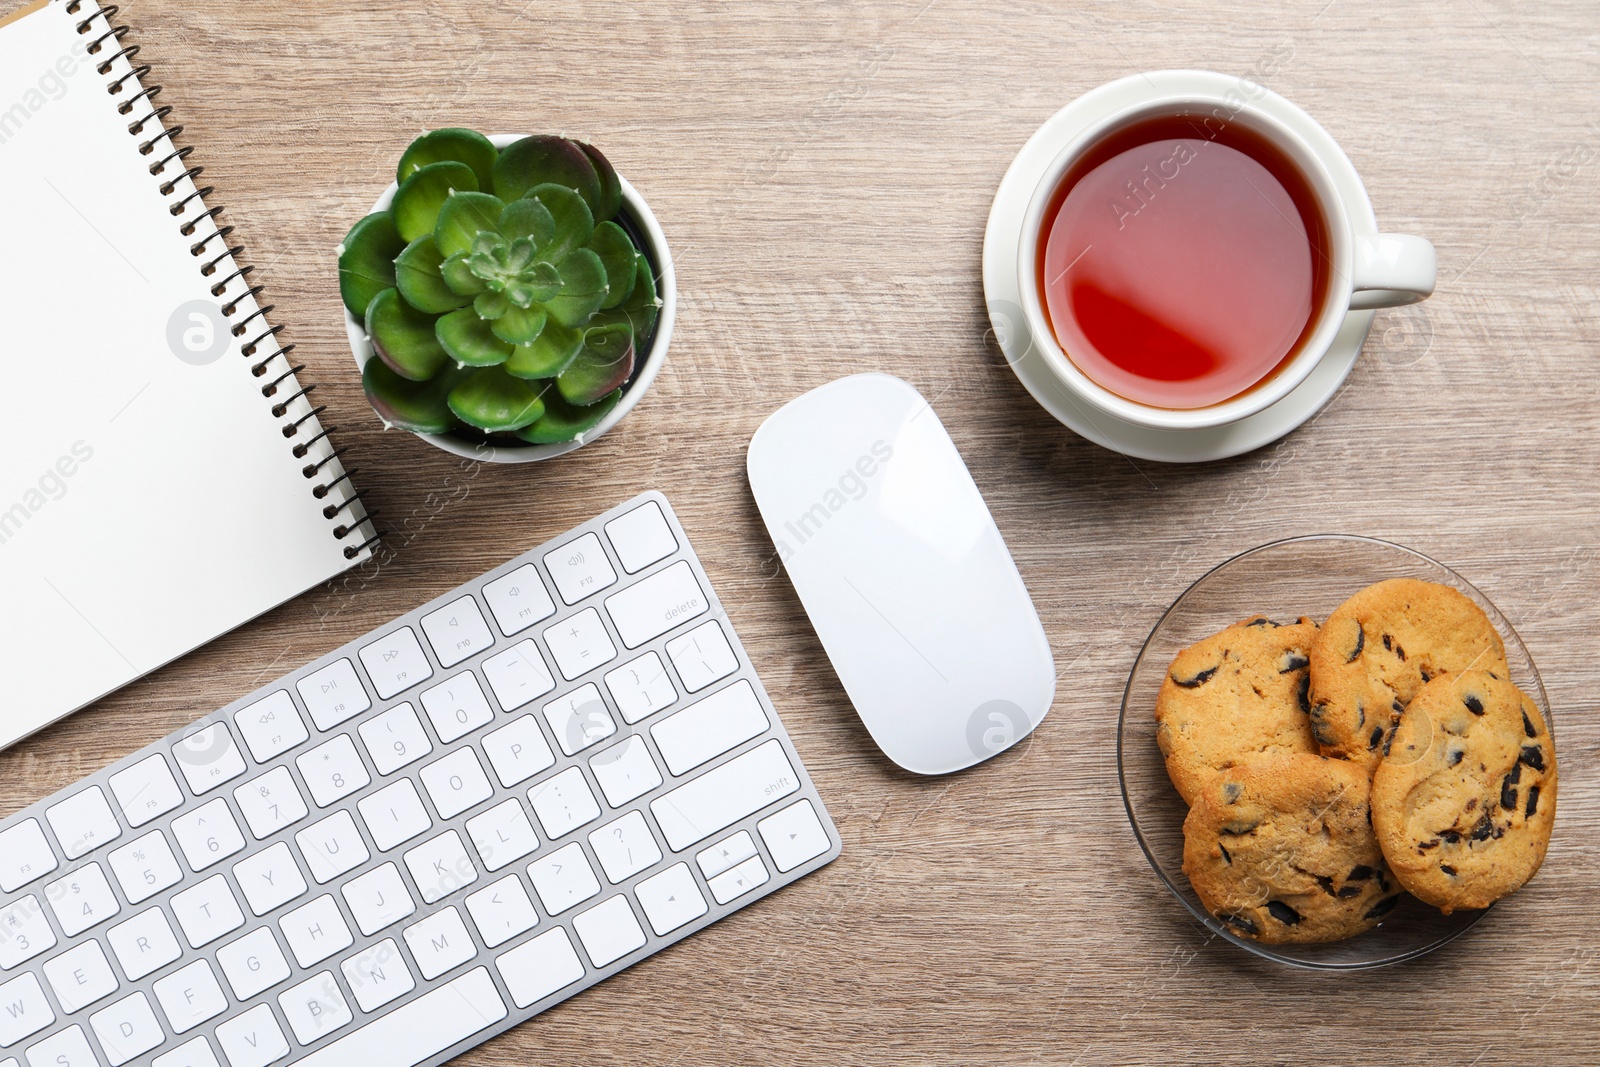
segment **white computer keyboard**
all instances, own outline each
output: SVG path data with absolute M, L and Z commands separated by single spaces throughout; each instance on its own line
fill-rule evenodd
M 263 1067 L 281 1062 L 336 1067 L 435 1066 L 834 859 L 840 840 L 665 497 L 649 492 L 345 646 L 0 823 L 0 1066 Z

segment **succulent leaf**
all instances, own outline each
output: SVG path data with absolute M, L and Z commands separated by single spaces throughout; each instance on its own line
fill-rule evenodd
M 474 192 L 478 190 L 477 179 L 470 167 L 454 161 L 446 161 L 427 165 L 416 171 L 401 184 L 394 197 L 391 208 L 399 235 L 409 243 L 433 232 L 445 202 L 456 192 Z
M 491 188 L 493 167 L 499 153 L 490 140 L 479 132 L 458 128 L 444 128 L 420 135 L 408 148 L 402 156 L 397 169 L 397 181 L 402 183 L 423 166 L 445 161 L 455 161 L 465 164 L 473 170 L 478 182 L 476 188 L 482 190 Z
M 533 444 L 550 444 L 563 443 L 577 439 L 596 427 L 616 406 L 622 395 L 621 389 L 617 389 L 596 403 L 585 406 L 575 406 L 568 403 L 555 391 L 548 391 L 544 397 L 546 408 L 545 414 L 533 424 L 515 432 L 520 439 Z
M 403 300 L 397 289 L 390 288 L 377 295 L 370 304 L 365 317 L 365 327 L 377 356 L 400 376 L 415 381 L 423 381 L 432 377 L 448 363 L 448 357 L 435 335 L 434 317 L 417 312 Z
M 405 248 L 406 242 L 401 239 L 395 227 L 393 217 L 387 210 L 364 217 L 350 230 L 340 247 L 339 270 L 341 295 L 347 309 L 358 319 L 362 319 L 373 298 L 395 285 L 394 259 Z
M 615 170 L 604 155 L 592 145 L 581 142 L 575 142 L 588 157 L 595 169 L 601 185 L 601 194 L 598 202 L 592 205 L 595 220 L 608 220 L 614 218 L 620 210 L 622 202 L 622 193 L 619 179 Z
M 448 405 L 447 398 L 451 390 L 464 379 L 464 372 L 449 368 L 427 381 L 412 381 L 399 376 L 383 360 L 373 359 L 366 362 L 362 377 L 364 391 L 370 402 L 385 423 L 413 433 L 446 433 L 458 426 L 458 420 Z
M 564 326 L 575 327 L 583 324 L 598 310 L 606 295 L 607 290 L 605 270 L 598 256 L 588 248 L 581 248 L 566 256 L 557 267 L 561 282 L 560 293 L 545 299 L 545 305 L 553 318 Z
M 441 266 L 441 275 L 449 287 L 458 294 L 464 296 L 475 296 L 485 291 L 487 286 L 483 279 L 473 272 L 468 264 L 469 253 L 462 253 L 446 258 Z
M 468 377 L 452 389 L 448 398 L 450 408 L 463 422 L 489 432 L 501 432 L 518 430 L 533 423 L 544 414 L 545 406 L 541 396 L 542 388 L 506 374 L 500 366 L 471 370 Z
M 583 331 L 562 326 L 552 319 L 546 321 L 538 336 L 528 343 L 516 345 L 510 359 L 505 365 L 506 371 L 515 376 L 528 379 L 554 378 L 570 366 L 583 346 Z
M 483 233 L 498 234 L 497 224 L 505 205 L 498 197 L 479 192 L 459 192 L 445 201 L 440 211 L 433 232 L 441 251 L 448 257 L 473 250 L 479 235 Z
M 460 364 L 477 367 L 493 366 L 505 363 L 512 354 L 512 346 L 495 336 L 490 323 L 481 318 L 473 308 L 463 308 L 438 318 L 436 325 L 436 339 L 443 352 Z
M 513 345 L 523 345 L 535 341 L 546 325 L 548 313 L 544 305 L 532 304 L 526 307 L 516 306 L 492 323 L 492 333 L 501 340 Z
M 549 135 L 534 135 L 513 143 L 501 152 L 493 170 L 493 191 L 507 202 L 519 199 L 540 184 L 553 183 L 577 192 L 592 209 L 601 203 L 602 183 L 590 158 L 576 143 L 565 138 Z
M 622 324 L 589 329 L 585 332 L 583 346 L 574 362 L 557 377 L 557 389 L 568 403 L 583 406 L 599 402 L 608 393 L 621 387 L 632 374 L 636 362 L 631 330 Z
M 607 280 L 607 293 L 600 307 L 610 308 L 622 303 L 632 293 L 636 270 L 634 261 L 637 254 L 633 244 L 625 231 L 614 222 L 606 221 L 597 225 L 588 247 L 598 255 L 604 268 Z
M 475 312 L 484 320 L 495 320 L 507 313 L 511 307 L 509 300 L 502 294 L 497 292 L 488 292 L 477 296 L 473 302 Z
M 572 190 L 560 185 L 544 184 L 536 187 L 527 194 L 527 198 L 541 204 L 548 209 L 554 221 L 555 227 L 552 237 L 540 246 L 539 257 L 555 263 L 572 251 L 584 247 L 592 239 L 594 228 L 593 216 L 583 198 Z
M 642 348 L 651 343 L 661 304 L 655 287 L 654 274 L 647 259 L 641 254 L 636 257 L 636 268 L 634 289 L 630 297 L 617 307 L 599 312 L 590 322 L 591 326 L 611 325 L 621 323 L 631 327 L 637 346 Z
M 507 205 L 498 222 L 499 232 L 511 239 L 526 237 L 532 240 L 536 247 L 541 247 L 549 243 L 555 234 L 556 224 L 549 210 L 541 202 L 524 197 Z
M 416 310 L 430 314 L 441 314 L 466 305 L 473 298 L 454 292 L 443 277 L 443 258 L 431 234 L 427 234 L 408 245 L 395 260 L 397 286 L 401 295 Z

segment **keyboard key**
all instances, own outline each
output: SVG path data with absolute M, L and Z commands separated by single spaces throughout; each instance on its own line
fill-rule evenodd
M 574 917 L 573 925 L 594 967 L 603 967 L 644 946 L 646 937 L 625 896 L 619 894 Z
M 96 862 L 87 865 L 46 885 L 45 894 L 63 934 L 71 938 L 120 912 L 120 906 L 100 864 Z
M 106 937 L 127 979 L 135 982 L 179 958 L 182 950 L 163 911 L 158 907 L 154 907 L 108 929 Z
M 139 991 L 91 1015 L 89 1021 L 112 1067 L 117 1067 L 160 1045 L 166 1036 L 146 995 Z M 81 1063 L 91 1065 L 98 1061 L 86 1059 L 38 1056 L 37 1047 L 29 1050 L 29 1064 L 70 1065 L 76 1067 Z M 79 1031 L 77 1026 L 67 1033 Z
M 591 682 L 576 690 L 543 706 L 543 715 L 563 752 L 570 756 L 616 733 L 616 725 L 600 694 L 598 687 Z
M 585 970 L 564 927 L 557 927 L 502 955 L 495 963 L 514 1003 L 520 1008 L 524 1008 L 580 980 Z
M 56 869 L 58 862 L 37 819 L 30 818 L 0 833 L 0 890 L 10 893 Z
M 270 929 L 261 927 L 217 950 L 216 959 L 237 1000 L 246 1001 L 290 977 L 291 969 Z
M 248 706 L 235 713 L 234 720 L 256 762 L 263 763 L 304 742 L 310 736 L 288 690 L 278 690 L 267 697 Z
M 366 862 L 370 855 L 348 811 L 340 811 L 295 834 L 295 839 L 314 879 L 319 884 L 324 884 Z
M 589 608 L 542 632 L 544 639 L 563 677 L 570 681 L 616 657 L 616 649 L 595 608 Z
M 554 840 L 599 817 L 600 809 L 580 770 L 574 766 L 529 789 L 528 796 L 548 840 Z
M 635 723 L 672 704 L 678 695 L 658 655 L 653 651 L 607 673 L 604 677 L 605 683 L 625 721 Z
M 605 524 L 604 529 L 625 571 L 632 574 L 674 553 L 678 547 L 677 541 L 658 504 L 651 501 Z
M 464 925 L 456 907 L 450 906 L 407 928 L 404 932 L 404 937 L 424 979 L 431 980 L 473 958 L 477 952 L 476 946 Z
M 129 904 L 136 904 L 182 880 L 184 874 L 160 830 L 152 832 L 111 852 L 108 861 Z
M 375 1021 L 339 1039 L 298 1061 L 294 1067 L 349 1067 L 353 1064 L 412 1065 L 421 1063 L 503 1020 L 508 1013 L 486 969 L 479 967 L 409 1003 L 396 1008 Z M 236 1063 L 232 1067 L 258 1067 Z
M 326 807 L 370 784 L 370 777 L 349 735 L 342 734 L 296 758 L 296 764 L 318 807 Z
M 395 864 L 391 862 L 374 869 L 346 883 L 340 890 L 362 935 L 369 936 L 415 913 L 415 904 Z
M 205 1036 L 198 1036 L 152 1061 L 152 1067 L 221 1067 Z
M 520 801 L 513 796 L 466 822 L 466 830 L 486 870 L 493 872 L 533 852 L 538 846 L 538 838 Z
M 830 840 L 809 800 L 804 800 L 758 822 L 757 828 L 767 846 L 775 866 L 781 872 L 787 872 L 807 861 L 828 851 L 831 846 Z
M 226 726 L 221 723 L 214 723 L 187 734 L 171 751 L 192 793 L 199 796 L 246 772 L 246 764 Z
M 528 869 L 529 876 L 547 912 L 552 915 L 557 915 L 598 894 L 601 888 L 580 846 L 574 842 L 533 862 Z
M 341 659 L 298 681 L 296 687 L 318 730 L 327 731 L 371 707 L 371 701 L 354 667 L 348 659 Z
M 570 605 L 615 583 L 616 575 L 597 536 L 590 532 L 544 556 L 544 561 L 564 602 Z
M 242 926 L 246 920 L 224 877 L 220 873 L 174 896 L 171 901 L 171 908 L 191 948 L 199 948 Z
M 753 839 L 748 831 L 742 831 L 697 853 L 696 860 L 704 876 L 709 879 L 726 871 L 758 853 Z
M 711 770 L 651 802 L 650 807 L 671 850 L 680 851 L 800 789 L 797 776 L 778 740 L 774 739 Z
M 485 676 L 501 708 L 506 711 L 513 711 L 554 689 L 556 684 L 534 642 L 525 640 L 483 662 Z
M 155 982 L 152 988 L 173 1032 L 181 1034 L 222 1013 L 227 1008 L 227 997 L 222 990 L 209 961 L 200 959 Z
M 349 947 L 354 940 L 332 895 L 324 895 L 284 915 L 279 921 L 279 926 L 293 954 L 301 967 L 309 967 Z
M 382 851 L 387 851 L 427 831 L 433 825 L 410 778 L 402 778 L 393 784 L 360 800 L 358 807 L 375 845 Z
M 0 969 L 8 970 L 56 945 L 56 938 L 37 896 L 29 894 L 0 909 Z
M 520 879 L 514 873 L 468 896 L 465 903 L 483 942 L 488 948 L 494 948 L 537 925 L 538 919 L 537 913 Z
M 509 637 L 554 614 L 556 608 L 533 564 L 526 564 L 486 585 L 483 590 L 484 597 L 502 632 Z
M 307 886 L 287 844 L 280 841 L 234 865 L 233 870 L 235 878 L 253 914 L 261 916 L 296 898 L 307 891 Z
M 688 562 L 682 560 L 607 598 L 606 608 L 624 644 L 629 648 L 634 648 L 709 610 L 709 604 Z
M 668 642 L 665 649 L 686 689 L 690 692 L 696 692 L 734 672 L 738 666 L 738 661 L 719 622 L 713 619 Z
M 245 840 L 226 803 L 222 798 L 218 798 L 179 817 L 172 822 L 172 831 L 191 869 L 199 872 L 223 860 L 244 848 Z
M 46 817 L 68 860 L 75 859 L 104 844 L 117 838 L 122 832 L 101 789 L 97 786 L 92 786 L 67 799 L 46 809 Z
M 63 1012 L 70 1015 L 112 994 L 118 987 L 118 982 L 98 941 L 89 940 L 44 963 L 43 970 Z M 5 1010 L 4 1014 L 15 1016 L 17 1012 L 11 1003 L 0 998 Z
M 403 854 L 404 861 L 425 903 L 433 903 L 476 881 L 478 874 L 456 830 L 450 830 Z
M 640 882 L 635 888 L 635 894 L 655 933 L 660 937 L 707 913 L 708 907 L 686 863 L 678 863 L 659 874 Z
M 390 937 L 343 961 L 340 966 L 353 995 L 362 1011 L 371 1012 L 415 989 L 415 981 L 395 941 Z
M 591 846 L 610 882 L 615 884 L 661 861 L 662 855 L 642 814 L 637 810 L 593 831 L 588 835 Z
M 353 1016 L 331 971 L 323 971 L 296 985 L 278 996 L 278 1002 L 298 1041 L 304 1046 L 352 1022 Z
M 431 753 L 433 749 L 432 744 L 424 730 L 412 705 L 406 701 L 359 725 L 359 731 L 374 766 L 381 775 L 387 775 Z
M 767 731 L 770 723 L 750 683 L 746 679 L 740 681 L 685 708 L 651 727 L 651 734 L 662 757 L 673 774 L 680 775 Z
M 719 904 L 725 904 L 765 884 L 770 879 L 767 870 L 759 855 L 748 859 L 726 872 L 708 880 L 708 887 Z
M 25 1055 L 30 1067 L 98 1067 L 99 1061 L 94 1055 L 81 1026 L 74 1025 L 51 1036 L 27 1049 Z M 111 1059 L 113 1065 L 123 1063 L 138 1052 L 124 1054 L 119 1046 L 107 1045 L 102 1033 L 102 1043 Z M 156 1044 L 160 1041 L 158 1025 Z M 96 1013 L 103 1016 L 107 1012 Z
M 0 1013 L 0 1047 L 9 1047 L 51 1025 L 57 1018 L 46 997 L 36 974 L 30 971 L 0 986 L 0 1004 L 5 1008 Z
M 449 819 L 490 798 L 493 790 L 474 750 L 470 747 L 460 749 L 422 769 L 420 776 L 441 819 Z
M 492 721 L 494 714 L 474 674 L 469 671 L 453 677 L 421 694 L 421 702 L 433 725 L 441 743 L 448 744 Z
M 308 809 L 287 767 L 280 766 L 264 775 L 235 788 L 233 795 L 254 837 L 261 840 L 308 816 Z
M 270 1007 L 265 1004 L 260 1004 L 217 1026 L 216 1036 L 230 1067 L 266 1067 L 289 1053 L 289 1045 Z
M 163 756 L 154 754 L 111 776 L 109 780 L 112 792 L 128 824 L 136 828 L 180 805 L 185 798 Z
M 661 785 L 662 778 L 643 738 L 637 735 L 631 735 L 619 743 L 595 755 L 590 761 L 590 767 L 608 802 L 613 807 L 619 807 Z
M 482 740 L 483 748 L 502 786 L 510 788 L 553 765 L 555 758 L 533 716 L 525 715 L 512 721 L 509 725 L 484 736 Z
M 404 627 L 361 648 L 359 655 L 380 698 L 386 700 L 431 677 L 433 671 L 411 627 Z
M 494 639 L 473 598 L 469 594 L 422 617 L 421 625 L 442 667 L 449 668 L 486 649 L 494 643 Z

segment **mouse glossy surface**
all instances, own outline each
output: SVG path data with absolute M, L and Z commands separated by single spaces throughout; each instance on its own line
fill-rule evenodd
M 754 497 L 789 576 L 850 699 L 876 743 L 897 764 L 916 773 L 941 774 L 966 768 L 1011 746 L 1038 726 L 1053 702 L 1055 670 L 1047 639 L 1020 575 L 978 489 L 938 416 L 915 388 L 889 375 L 869 373 L 841 379 L 802 395 L 768 418 L 748 448 L 748 470 Z

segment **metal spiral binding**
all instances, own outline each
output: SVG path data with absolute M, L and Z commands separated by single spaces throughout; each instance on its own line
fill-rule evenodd
M 170 199 L 186 179 L 195 183 L 205 169 L 188 161 L 194 147 L 176 145 L 173 139 L 184 130 L 182 125 L 165 126 L 173 108 L 155 103 L 163 87 L 142 84 L 152 67 L 135 63 L 141 46 L 124 42 L 131 28 L 115 22 L 119 6 L 103 3 L 75 24 L 79 35 L 96 34 L 87 47 L 88 54 L 97 58 L 96 73 L 108 78 L 121 60 L 129 69 L 107 86 L 108 95 L 119 96 L 130 81 L 139 89 L 116 105 L 120 116 L 144 113 L 126 126 L 130 136 L 143 138 L 137 147 L 141 155 L 152 156 L 163 141 L 166 149 L 149 167 L 151 175 L 163 179 L 157 190 Z M 234 319 L 244 301 L 257 299 L 265 287 L 251 284 L 252 265 L 237 265 L 244 246 L 229 242 L 235 228 L 216 224 L 223 207 L 210 207 L 182 224 L 180 233 L 194 239 L 189 251 L 197 259 L 205 259 L 198 269 L 207 280 L 233 268 L 208 291 L 220 299 L 235 281 L 242 281 L 246 289 L 220 308 L 225 318 Z M 251 374 L 264 378 L 274 361 L 282 361 L 281 371 L 262 387 L 263 398 L 274 398 L 284 384 L 298 386 L 295 376 L 305 368 L 290 358 L 296 345 L 282 343 L 279 334 L 283 327 L 266 324 L 274 305 L 257 303 L 255 311 L 231 324 L 232 336 L 242 338 L 253 330 L 256 335 L 241 344 L 241 353 L 252 360 L 263 345 L 274 344 L 277 350 L 253 363 Z M 288 419 L 295 402 L 305 398 L 309 411 L 281 427 L 286 440 L 301 436 L 301 428 L 327 411 L 326 406 L 310 406 L 314 383 L 274 402 L 268 411 L 275 420 Z M 345 450 L 338 448 L 322 459 L 306 463 L 301 473 L 308 481 L 319 477 L 330 462 L 338 476 L 314 485 L 311 495 L 319 501 L 343 483 L 348 493 L 355 469 L 345 470 L 336 462 Z M 378 513 L 363 502 L 360 515 L 333 527 L 332 534 L 341 541 L 369 526 L 373 534 L 360 543 L 345 547 L 342 554 L 351 561 L 381 540 L 373 521 Z M 192 202 L 202 206 L 215 189 L 196 184 L 194 191 L 168 206 L 173 218 L 185 217 Z M 307 459 L 313 446 L 326 440 L 338 427 L 317 425 L 318 433 L 293 445 L 294 458 Z M 359 491 L 323 508 L 323 516 L 332 522 L 366 494 Z M 91 5 L 90 0 L 65 0 L 65 12 L 75 15 Z M 197 227 L 210 219 L 212 233 L 197 236 Z M 172 163 L 185 169 L 174 177 L 166 174 Z M 145 131 L 152 123 L 158 128 L 146 138 Z

